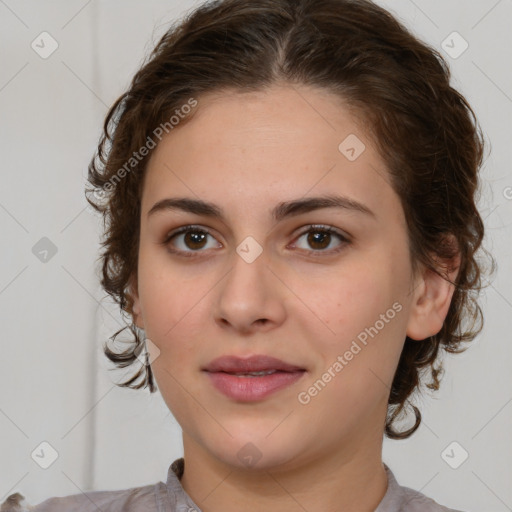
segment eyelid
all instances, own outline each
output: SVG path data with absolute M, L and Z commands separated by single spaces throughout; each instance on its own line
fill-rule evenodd
M 167 243 L 173 237 L 184 232 L 191 231 L 200 231 L 204 232 L 213 236 L 212 231 L 208 228 L 201 225 L 192 224 L 188 224 L 175 229 L 171 231 L 166 235 L 163 243 Z
M 336 234 L 341 238 L 347 241 L 352 240 L 349 234 L 335 227 L 330 225 L 320 224 L 310 224 L 303 227 L 296 236 L 297 237 L 301 236 L 306 233 L 315 229 L 327 232 Z

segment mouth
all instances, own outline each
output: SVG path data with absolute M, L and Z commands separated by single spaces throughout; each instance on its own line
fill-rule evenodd
M 257 374 L 263 372 L 288 372 L 305 371 L 305 369 L 295 365 L 288 363 L 276 358 L 264 355 L 256 355 L 244 358 L 229 355 L 220 357 L 210 362 L 203 370 L 210 372 L 222 372 L 232 374 Z
M 258 355 L 247 358 L 241 358 L 234 356 L 223 356 L 214 360 L 207 367 L 202 368 L 216 389 L 226 396 L 236 401 L 249 402 L 261 400 L 278 391 L 295 383 L 306 373 L 306 369 L 269 356 Z

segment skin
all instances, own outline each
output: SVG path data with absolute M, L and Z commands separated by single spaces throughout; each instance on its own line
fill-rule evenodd
M 151 364 L 157 384 L 168 407 L 183 429 L 185 469 L 181 485 L 204 512 L 245 510 L 260 511 L 374 511 L 386 493 L 387 479 L 381 457 L 383 433 L 389 391 L 406 335 L 418 341 L 440 331 L 453 293 L 453 286 L 433 273 L 423 270 L 412 276 L 406 225 L 400 200 L 388 182 L 385 165 L 351 110 L 339 99 L 324 90 L 278 83 L 265 91 L 246 93 L 229 92 L 201 96 L 194 117 L 165 136 L 150 156 L 143 188 L 138 269 L 132 285 L 135 321 L 160 352 Z M 257 403 L 236 402 L 217 391 L 201 368 L 220 355 L 266 354 L 307 369 L 301 380 Z M 373 325 L 397 302 L 402 308 L 307 405 L 299 402 L 298 395 L 319 379 L 365 328 Z M 268 213 L 280 202 L 335 193 L 363 203 L 375 216 L 348 209 L 324 208 L 276 221 Z M 175 210 L 146 214 L 157 201 L 170 197 L 184 197 L 212 202 L 224 210 L 224 220 Z M 200 245 L 179 235 L 164 245 L 167 234 L 190 223 L 212 232 Z M 337 147 L 350 134 L 355 134 L 367 147 L 355 161 L 349 161 Z M 332 226 L 348 236 L 348 242 L 329 234 L 321 244 L 308 238 L 308 225 Z M 248 235 L 256 239 L 263 252 L 250 264 L 235 249 Z M 250 468 L 237 455 L 248 442 L 254 445 L 261 458 Z M 168 248 L 193 254 L 192 258 L 172 253 Z

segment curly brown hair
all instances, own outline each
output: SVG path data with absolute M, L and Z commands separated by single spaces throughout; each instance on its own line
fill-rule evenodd
M 103 215 L 104 229 L 101 285 L 126 314 L 133 316 L 130 288 L 137 274 L 142 184 L 149 151 L 144 151 L 159 133 L 173 129 L 172 114 L 180 114 L 180 125 L 194 118 L 182 107 L 207 92 L 233 90 L 246 91 L 263 89 L 277 82 L 315 86 L 338 95 L 358 112 L 386 164 L 391 184 L 400 199 L 407 221 L 411 260 L 415 272 L 420 264 L 443 276 L 439 262 L 451 262 L 459 251 L 460 265 L 451 304 L 441 332 L 422 341 L 406 339 L 390 392 L 385 429 L 386 436 L 397 440 L 409 437 L 421 424 L 421 412 L 412 404 L 416 420 L 412 427 L 400 433 L 393 425 L 406 411 L 409 397 L 420 385 L 423 372 L 430 371 L 429 389 L 437 390 L 443 370 L 438 349 L 453 353 L 463 352 L 462 343 L 473 340 L 483 327 L 483 314 L 476 300 L 482 284 L 483 265 L 475 256 L 482 243 L 485 229 L 475 203 L 479 189 L 478 172 L 483 160 L 484 138 L 473 111 L 462 94 L 451 88 L 449 67 L 438 52 L 416 38 L 386 10 L 367 0 L 218 0 L 205 3 L 175 24 L 163 35 L 132 80 L 128 90 L 118 98 L 108 112 L 98 147 L 89 167 L 88 181 L 94 188 L 85 190 L 88 202 Z M 115 332 L 111 340 L 128 327 L 133 337 L 129 348 L 117 353 L 104 344 L 105 355 L 121 369 L 134 363 L 145 342 L 135 323 Z M 150 364 L 144 365 L 128 380 L 118 385 L 136 389 L 149 386 L 150 392 L 156 391 Z

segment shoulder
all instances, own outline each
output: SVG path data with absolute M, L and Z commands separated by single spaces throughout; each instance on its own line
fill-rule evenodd
M 35 506 L 31 506 L 25 497 L 19 493 L 11 494 L 0 506 L 0 512 L 96 512 L 100 511 L 105 512 L 136 512 L 142 510 L 146 512 L 158 512 L 157 505 L 163 484 L 158 484 L 113 491 L 94 491 L 60 497 L 52 497 Z
M 375 512 L 464 512 L 462 511 L 453 509 L 443 506 L 420 492 L 405 486 L 399 485 L 391 469 L 385 464 L 384 464 L 388 477 L 388 489 L 384 498 Z
M 453 509 L 443 506 L 420 492 L 407 487 L 401 487 L 402 495 L 401 497 L 402 501 L 400 510 L 402 510 L 409 512 L 464 512 L 462 511 Z

